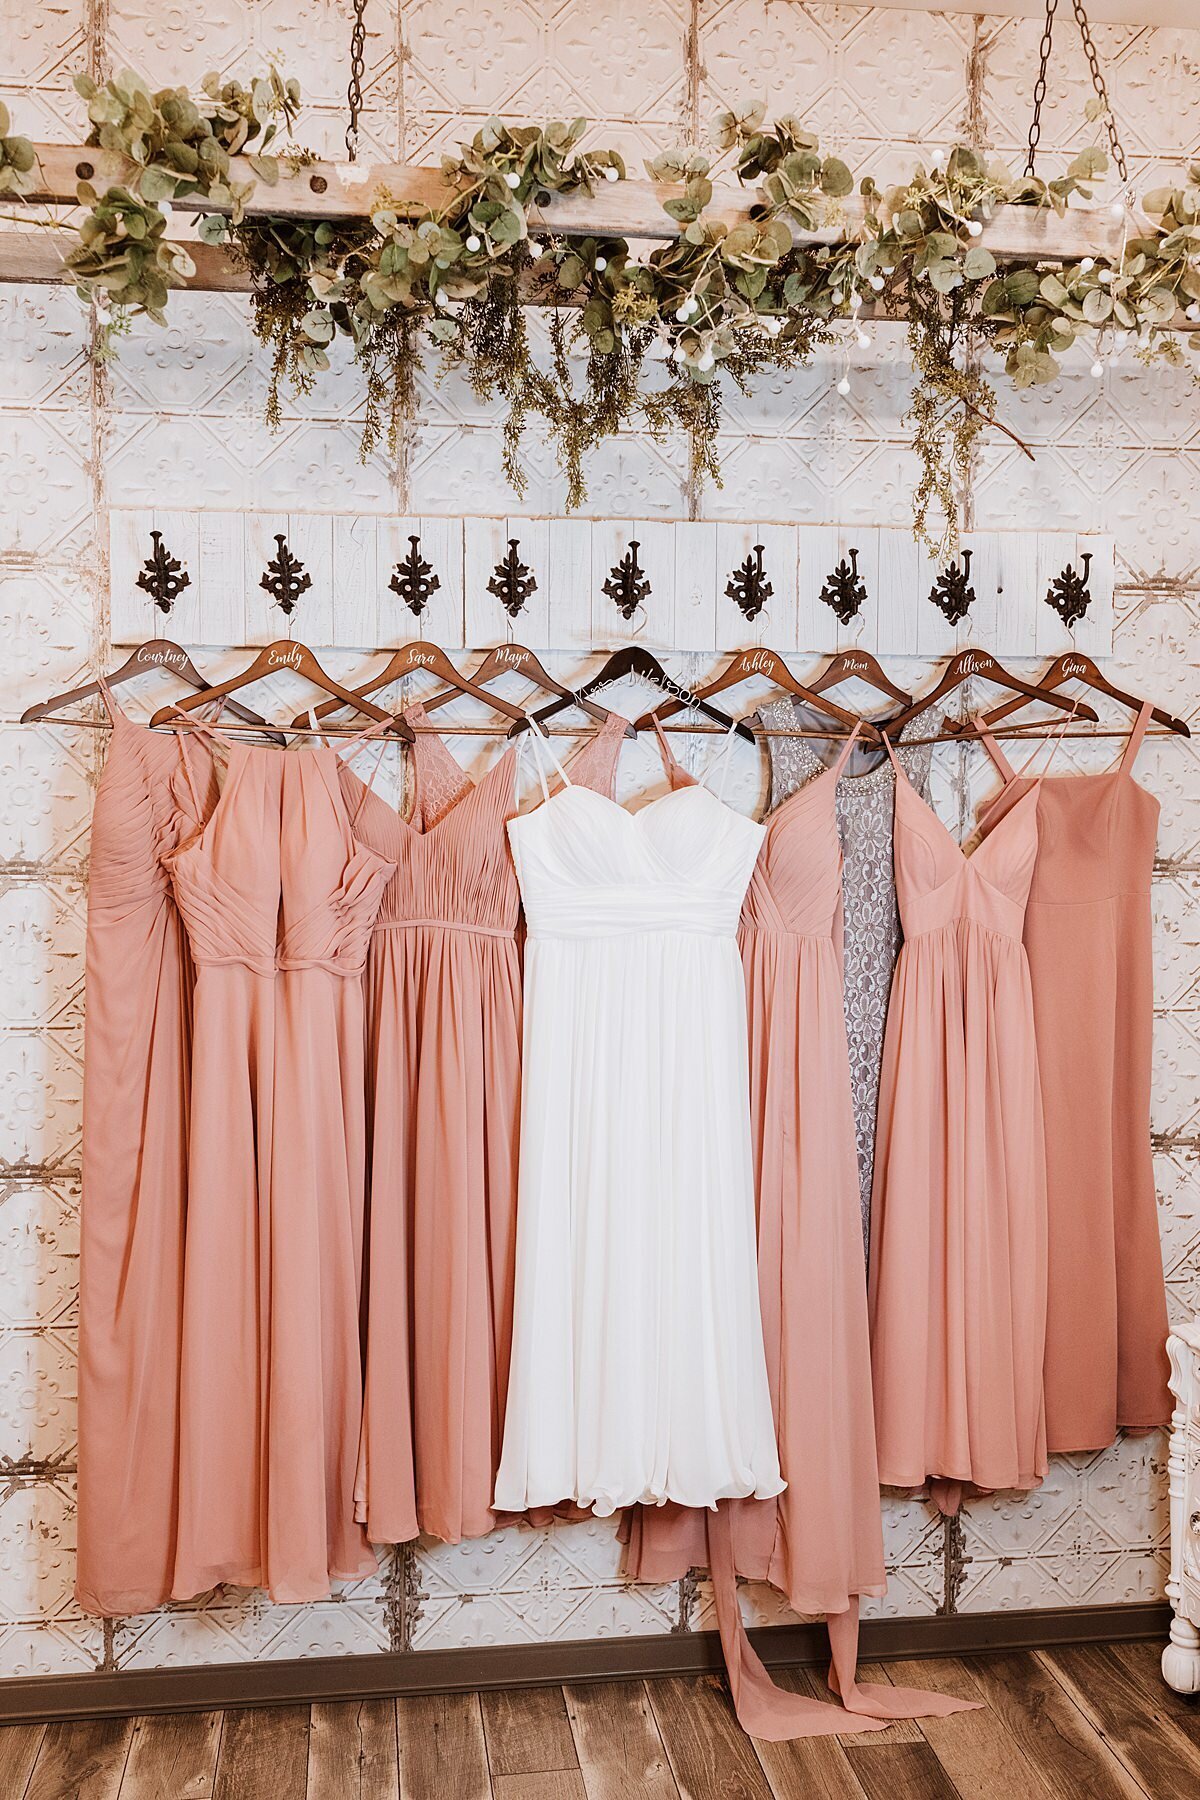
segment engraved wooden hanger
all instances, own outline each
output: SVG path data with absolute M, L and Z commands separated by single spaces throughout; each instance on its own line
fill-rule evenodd
M 547 692 L 575 699 L 574 692 L 548 672 L 533 651 L 522 645 L 509 641 L 489 649 L 481 666 L 473 672 L 471 679 L 476 687 L 484 687 L 506 674 L 517 674 L 533 681 Z M 458 697 L 460 690 L 450 686 L 422 702 L 427 714 Z M 596 721 L 604 723 L 612 714 L 587 698 L 577 700 L 581 710 Z M 509 735 L 515 735 L 529 726 L 527 716 L 513 722 Z
M 484 702 L 514 722 L 524 722 L 528 716 L 523 710 L 494 694 L 459 672 L 441 647 L 429 641 L 414 641 L 395 650 L 384 667 L 350 695 L 351 703 L 371 711 L 366 697 L 397 680 L 419 670 L 426 670 L 450 685 L 457 695 L 467 694 Z M 323 702 L 314 711 L 319 720 L 338 710 L 339 701 Z M 297 726 L 306 715 L 297 717 Z
M 794 677 L 779 653 L 762 646 L 737 653 L 716 678 L 694 694 L 672 698 L 637 721 L 640 730 L 656 719 L 660 722 L 692 704 L 705 711 L 710 697 L 753 677 L 765 678 L 815 710 L 837 721 L 848 731 L 860 725 L 863 741 L 879 741 L 879 733 L 874 726 L 854 713 L 821 696 Z M 739 734 L 754 740 L 754 731 L 743 720 L 738 725 Z
M 168 670 L 201 691 L 201 700 L 213 698 L 212 686 L 196 667 L 188 653 L 171 639 L 151 639 L 138 646 L 120 667 L 102 679 L 110 690 L 155 668 Z M 27 708 L 21 716 L 21 723 L 35 722 L 100 693 L 101 681 L 92 680 Z M 231 701 L 225 710 L 246 723 L 261 727 L 266 723 L 258 714 Z
M 1039 678 L 1033 693 L 1038 698 L 1050 698 L 1049 691 L 1068 681 L 1077 681 L 1087 688 L 1114 700 L 1135 712 L 1139 712 L 1144 702 L 1139 697 L 1117 688 L 1110 682 L 1092 659 L 1081 652 L 1073 650 L 1059 656 Z M 1007 702 L 981 716 L 983 723 L 989 728 L 1030 703 L 1023 696 Z M 1190 729 L 1185 721 L 1156 706 L 1149 715 L 1153 721 L 1182 736 L 1191 737 Z M 957 734 L 969 729 L 969 722 L 946 720 L 946 728 Z
M 335 681 L 322 666 L 312 650 L 297 640 L 277 640 L 262 649 L 248 666 L 239 673 L 195 696 L 191 696 L 176 706 L 163 707 L 151 718 L 152 727 L 179 722 L 179 717 L 279 671 L 290 670 L 335 697 L 333 706 L 351 706 L 378 722 L 389 719 L 389 714 Z M 393 719 L 390 729 L 411 741 L 411 729 L 399 720 Z M 299 722 L 289 727 L 275 727 L 279 730 L 309 728 L 310 722 L 307 712 Z
M 580 687 L 532 715 L 534 724 L 542 725 L 559 713 L 579 703 L 604 687 L 631 675 L 646 680 L 677 700 L 679 705 L 698 710 L 711 721 L 728 730 L 734 725 L 732 716 L 709 704 L 700 696 L 691 694 L 670 676 L 656 656 L 640 644 L 632 643 L 623 646 L 612 654 L 598 672 Z M 753 732 L 740 722 L 737 728 L 740 735 L 753 739 Z M 627 735 L 635 735 L 639 727 L 631 725 Z
M 1002 666 L 989 651 L 969 647 L 953 657 L 935 688 L 912 704 L 881 723 L 881 729 L 894 742 L 906 723 L 936 706 L 949 694 L 971 678 L 983 679 L 1022 695 L 1026 703 L 1030 698 L 1044 700 L 1049 704 L 1073 713 L 1076 719 L 1097 722 L 1096 712 L 1084 703 L 1073 701 L 1040 689 L 1014 676 Z
M 827 665 L 808 685 L 812 693 L 819 694 L 852 679 L 857 679 L 881 692 L 903 706 L 912 705 L 912 695 L 895 684 L 871 652 L 857 647 L 835 652 Z

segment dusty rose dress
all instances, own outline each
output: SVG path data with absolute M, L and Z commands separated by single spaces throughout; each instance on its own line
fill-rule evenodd
M 282 750 L 234 741 L 219 801 L 202 830 L 167 858 L 196 967 L 180 1432 L 179 1520 L 173 1593 L 181 1599 L 221 1583 L 266 1587 L 277 1601 L 304 1601 L 327 1596 L 331 1579 L 372 1572 L 376 1561 L 353 1514 L 353 1487 L 361 1414 L 359 1312 L 365 1167 L 363 975 L 372 926 L 392 864 L 354 836 L 341 789 L 334 749 Z
M 139 1613 L 159 1607 L 171 1595 L 177 1506 L 177 1418 L 187 1183 L 187 1145 L 193 967 L 163 858 L 198 828 L 217 798 L 210 757 L 197 745 L 193 765 L 195 800 L 181 778 L 179 746 L 173 736 L 133 723 L 102 688 L 113 730 L 95 804 L 92 828 L 86 954 L 87 1002 L 80 1286 L 77 1600 L 87 1611 L 107 1615 Z
M 1038 847 L 1038 787 L 1035 783 L 970 858 L 897 766 L 894 860 L 904 939 L 895 974 L 885 1034 L 872 1203 L 870 1304 L 879 1476 L 883 1484 L 916 1489 L 932 1476 L 934 1496 L 946 1512 L 956 1511 L 963 1489 L 1029 1489 L 1042 1480 L 1047 1468 L 1042 1376 L 1046 1310 L 1046 1173 L 1032 994 L 1022 930 Z
M 927 1691 L 855 1683 L 859 1596 L 886 1592 L 874 1427 L 856 1140 L 839 953 L 842 860 L 837 819 L 837 782 L 855 742 L 853 734 L 834 764 L 774 810 L 744 903 L 739 936 L 746 987 L 758 1224 L 758 1274 L 765 1346 L 785 1491 L 772 1500 L 725 1500 L 709 1513 L 670 1506 L 634 1509 L 627 1572 L 637 1580 L 671 1581 L 702 1565 L 711 1568 L 725 1660 L 740 1721 L 754 1735 L 772 1739 L 880 1728 L 890 1719 L 959 1710 L 954 1700 Z M 744 1635 L 734 1576 L 769 1580 L 800 1613 L 827 1614 L 834 1657 L 830 1684 L 856 1718 L 851 1726 L 844 1710 L 775 1688 Z M 691 782 L 661 738 L 674 785 Z
M 343 763 L 340 776 L 357 833 L 395 867 L 373 934 L 367 981 L 370 1166 L 365 1407 L 356 1491 L 357 1514 L 373 1542 L 402 1542 L 422 1530 L 451 1543 L 488 1533 L 498 1521 L 492 1503 L 508 1383 L 514 1280 L 517 1136 L 520 1104 L 521 978 L 518 932 L 520 901 L 505 828 L 515 809 L 515 742 L 472 784 L 416 705 L 403 716 L 418 729 L 411 750 L 411 807 L 404 818 Z M 624 722 L 614 718 L 575 760 L 571 776 L 601 780 L 615 758 Z
M 1085 1452 L 1111 1444 L 1119 1428 L 1141 1429 L 1168 1424 L 1172 1411 L 1165 1344 L 1168 1326 L 1150 1137 L 1153 975 L 1150 887 L 1159 809 L 1157 800 L 1132 779 L 1132 767 L 1151 715 L 1146 703 L 1117 766 L 1105 774 L 1045 778 L 1038 788 L 1039 849 L 1023 931 L 1031 975 L 1046 1133 L 1048 1197 L 1048 1303 L 1044 1375 L 1048 1451 Z M 1006 785 L 985 812 L 984 831 L 993 831 L 1031 786 L 986 739 Z

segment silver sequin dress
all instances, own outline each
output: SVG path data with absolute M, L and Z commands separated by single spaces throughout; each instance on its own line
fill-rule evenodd
M 843 859 L 844 1005 L 850 1060 L 865 1251 L 868 1244 L 875 1132 L 883 1038 L 893 972 L 901 940 L 893 867 L 894 769 L 881 752 L 856 747 L 837 785 L 836 808 Z M 839 752 L 837 740 L 770 735 L 788 728 L 817 728 L 819 715 L 791 699 L 762 706 L 759 716 L 767 738 L 770 767 L 769 811 L 826 769 Z M 908 777 L 922 797 L 927 798 L 932 745 L 903 748 L 905 732 L 915 737 L 927 734 L 928 719 L 913 719 L 901 734 L 899 756 Z

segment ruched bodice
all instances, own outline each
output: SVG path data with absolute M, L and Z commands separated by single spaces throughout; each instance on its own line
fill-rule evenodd
M 91 858 L 89 870 L 89 912 L 121 912 L 144 901 L 158 903 L 171 897 L 171 881 L 163 862 L 181 843 L 198 832 L 217 801 L 214 767 L 206 745 L 195 746 L 190 785 L 184 778 L 176 736 L 135 724 L 113 706 L 112 715 L 113 735 L 93 813 Z
M 961 923 L 971 923 L 1020 942 L 1038 850 L 1037 789 L 1030 789 L 1010 811 L 1002 829 L 996 830 L 967 858 L 950 832 L 907 781 L 899 781 L 896 794 L 895 843 L 896 886 L 905 941 Z
M 221 798 L 203 830 L 172 852 L 167 860 L 196 964 L 240 963 L 262 975 L 310 966 L 349 976 L 362 974 L 375 916 L 394 864 L 354 838 L 338 779 L 339 756 L 332 748 L 289 751 L 233 742 Z
M 741 921 L 743 932 L 783 933 L 808 937 L 830 937 L 834 934 L 841 898 L 841 855 L 834 800 L 838 772 L 833 767 L 788 798 L 769 817 L 762 847 L 747 890 Z
M 509 830 L 531 937 L 586 938 L 656 932 L 685 932 L 734 937 L 747 882 L 762 843 L 763 827 L 728 808 L 703 786 L 692 784 L 675 788 L 634 813 L 598 792 L 574 786 L 561 791 L 533 812 L 510 822 Z

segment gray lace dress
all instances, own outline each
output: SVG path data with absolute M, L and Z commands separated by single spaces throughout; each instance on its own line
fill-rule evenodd
M 864 1241 L 868 1246 L 876 1117 L 884 1030 L 893 972 L 901 940 L 893 867 L 894 770 L 881 752 L 856 746 L 837 785 L 836 808 L 843 859 L 844 1004 L 850 1061 Z M 839 751 L 837 740 L 771 735 L 787 728 L 817 728 L 819 716 L 790 698 L 761 707 L 759 716 L 767 738 L 770 771 L 769 812 L 827 768 Z M 905 732 L 917 737 L 927 733 L 928 719 L 914 719 L 901 735 L 898 755 L 912 784 L 927 799 L 932 745 L 903 748 Z

